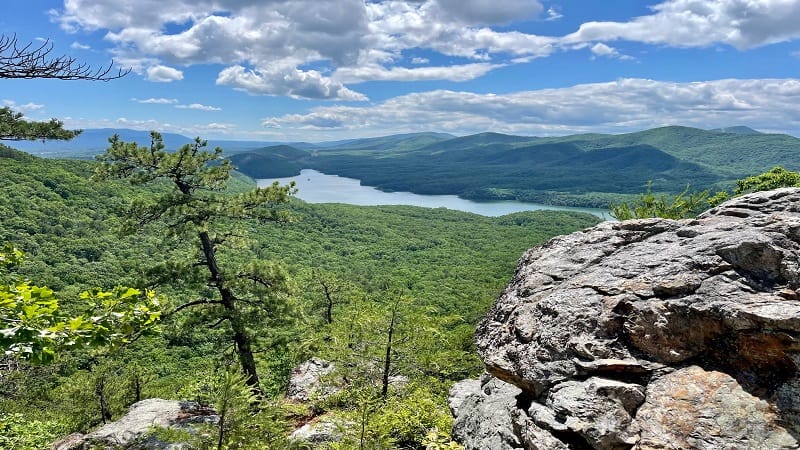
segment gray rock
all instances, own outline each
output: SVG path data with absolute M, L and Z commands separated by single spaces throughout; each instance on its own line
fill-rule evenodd
M 480 396 L 481 392 L 481 384 L 480 380 L 474 379 L 467 379 L 458 382 L 451 387 L 449 391 L 448 401 L 448 405 L 453 416 L 455 417 L 459 415 L 459 409 L 468 396 Z
M 515 434 L 504 441 L 526 448 L 556 448 L 562 444 L 572 448 L 797 448 L 800 431 L 800 244 L 800 189 L 789 188 L 738 197 L 691 220 L 649 219 L 604 223 L 584 231 L 556 238 L 524 254 L 511 282 L 476 329 L 476 346 L 490 374 L 519 388 L 521 401 L 510 404 L 506 393 L 467 397 L 455 416 L 459 436 L 465 442 L 486 434 L 480 420 L 491 420 L 484 412 L 490 404 L 511 424 Z M 680 381 L 709 390 L 694 403 L 678 402 Z M 725 430 L 714 429 L 712 422 L 724 425 Z
M 634 445 L 638 440 L 639 427 L 631 417 L 644 400 L 644 388 L 640 385 L 593 377 L 586 381 L 570 381 L 557 385 L 549 391 L 546 406 L 557 417 L 563 418 L 563 423 L 557 423 L 542 421 L 545 429 L 560 431 L 565 429 L 580 436 L 595 448 L 602 449 L 612 449 Z M 537 404 L 537 409 L 543 408 Z M 543 416 L 540 412 L 539 417 Z
M 336 367 L 330 362 L 317 358 L 312 358 L 307 361 L 299 365 L 292 370 L 289 383 L 287 389 L 287 399 L 303 402 L 307 402 L 313 398 L 324 398 L 338 391 L 338 388 L 325 380 L 326 376 L 332 374 Z
M 353 424 L 345 424 L 333 422 L 323 418 L 315 422 L 308 423 L 293 432 L 290 436 L 290 440 L 306 442 L 313 444 L 322 444 L 341 441 L 343 434 L 343 429 L 353 426 Z
M 72 434 L 52 445 L 55 450 L 111 448 L 146 449 L 156 448 L 169 449 L 173 450 L 183 448 L 182 444 L 172 444 L 164 443 L 147 437 L 152 431 L 152 427 L 162 427 L 185 428 L 191 424 L 204 423 L 216 423 L 219 419 L 211 409 L 203 407 L 194 402 L 156 399 L 146 399 L 132 405 L 126 415 L 114 422 L 109 423 L 94 431 L 85 435 Z
M 521 440 L 514 428 L 514 419 L 512 412 L 515 408 L 517 397 L 521 392 L 519 388 L 492 377 L 484 376 L 479 393 L 466 396 L 465 400 L 457 408 L 460 413 L 456 418 L 454 422 L 452 435 L 464 445 L 465 450 L 478 450 L 482 449 L 503 450 L 520 448 L 522 444 Z
M 635 417 L 641 428 L 641 439 L 635 448 L 643 450 L 656 449 L 727 449 L 742 448 L 758 450 L 798 449 L 798 442 L 778 422 L 778 417 L 769 403 L 744 391 L 734 378 L 720 372 L 706 371 L 694 365 L 662 377 L 650 383 L 647 390 L 647 399 Z

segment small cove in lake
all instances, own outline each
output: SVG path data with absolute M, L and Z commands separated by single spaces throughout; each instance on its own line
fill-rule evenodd
M 607 209 L 593 208 L 565 207 L 515 201 L 494 201 L 480 202 L 464 199 L 454 195 L 425 195 L 408 192 L 384 192 L 373 187 L 361 185 L 360 180 L 332 175 L 328 175 L 315 170 L 303 169 L 299 175 L 291 177 L 271 179 L 256 179 L 259 187 L 267 186 L 276 181 L 283 185 L 294 180 L 298 189 L 297 197 L 309 203 L 341 203 L 365 206 L 390 205 L 408 205 L 432 208 L 441 207 L 494 217 L 521 211 L 540 210 L 556 210 L 586 212 L 610 221 L 611 217 Z

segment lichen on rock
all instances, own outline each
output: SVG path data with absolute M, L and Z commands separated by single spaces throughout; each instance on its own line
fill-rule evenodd
M 661 449 L 682 448 L 797 448 L 800 435 L 800 403 L 798 366 L 800 351 L 800 189 L 788 188 L 738 197 L 691 220 L 650 219 L 603 223 L 593 228 L 554 239 L 523 254 L 514 277 L 476 330 L 476 345 L 489 374 L 519 389 L 505 425 L 513 435 L 513 448 Z M 466 402 L 490 406 L 492 393 L 485 398 L 472 396 L 459 405 L 456 423 L 466 448 L 473 448 L 465 414 L 485 414 L 478 408 L 464 408 Z

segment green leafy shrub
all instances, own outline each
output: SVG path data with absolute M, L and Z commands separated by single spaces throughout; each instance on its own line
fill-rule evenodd
M 708 206 L 707 201 L 708 191 L 694 192 L 689 192 L 689 186 L 682 192 L 672 197 L 663 194 L 657 195 L 652 192 L 652 183 L 648 181 L 647 190 L 631 203 L 621 203 L 608 205 L 613 217 L 618 220 L 639 219 L 661 217 L 659 218 L 678 219 L 691 218 L 696 216 Z
M 5 449 L 44 450 L 52 448 L 50 444 L 60 436 L 67 434 L 69 429 L 64 423 L 57 421 L 39 420 L 20 413 L 0 413 L 0 448 Z

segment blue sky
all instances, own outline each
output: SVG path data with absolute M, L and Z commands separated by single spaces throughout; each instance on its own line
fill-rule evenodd
M 672 124 L 711 128 L 744 124 L 760 130 L 800 134 L 800 0 L 667 0 L 663 1 L 427 0 L 32 0 L 5 2 L 0 29 L 16 35 L 21 43 L 51 41 L 54 54 L 66 54 L 99 68 L 113 59 L 117 66 L 133 70 L 126 78 L 107 82 L 3 79 L 0 83 L 0 105 L 10 106 L 32 119 L 60 118 L 72 128 L 114 127 L 164 131 L 218 139 L 316 141 L 423 131 L 447 132 L 459 135 L 488 131 L 525 135 L 558 135 L 588 132 L 621 133 Z

